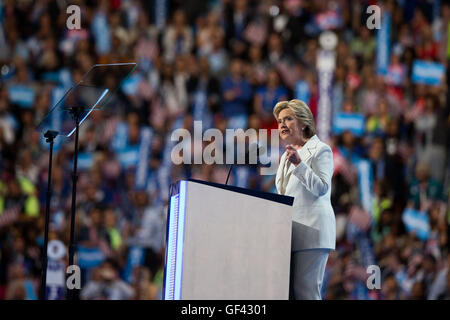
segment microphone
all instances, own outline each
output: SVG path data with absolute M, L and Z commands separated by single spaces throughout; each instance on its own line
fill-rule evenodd
M 266 147 L 258 142 L 253 142 L 249 144 L 249 147 L 245 154 L 245 158 L 251 154 L 254 154 L 256 151 L 256 158 L 258 159 L 260 155 L 260 154 L 264 154 L 266 151 Z M 234 164 L 231 164 L 228 172 L 225 184 L 227 185 L 228 183 L 229 178 L 233 165 Z

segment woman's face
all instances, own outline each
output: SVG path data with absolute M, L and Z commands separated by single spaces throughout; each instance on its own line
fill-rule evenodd
M 278 127 L 280 138 L 290 144 L 295 143 L 302 139 L 302 129 L 303 125 L 300 120 L 296 118 L 293 112 L 290 108 L 286 108 L 281 110 L 278 116 Z

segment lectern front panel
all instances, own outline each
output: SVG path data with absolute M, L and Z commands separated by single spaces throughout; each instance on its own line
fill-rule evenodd
M 170 203 L 166 258 L 165 287 L 165 299 L 288 299 L 292 216 L 292 207 L 285 204 L 207 185 L 188 181 L 180 181 L 177 189 L 170 198 Z

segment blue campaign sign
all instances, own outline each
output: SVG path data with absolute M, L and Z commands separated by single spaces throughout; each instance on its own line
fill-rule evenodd
M 79 247 L 78 245 L 78 266 L 83 269 L 88 269 L 93 268 L 98 266 L 105 260 L 105 256 L 104 255 L 100 249 L 96 247 L 92 248 L 85 247 L 80 245 Z
M 406 208 L 403 213 L 402 220 L 408 232 L 415 232 L 417 236 L 420 240 L 425 241 L 428 239 L 430 231 L 429 218 L 426 212 L 422 212 L 411 208 Z
M 372 212 L 373 194 L 372 192 L 373 188 L 373 179 L 370 161 L 365 159 L 361 159 L 354 164 L 357 170 L 358 176 L 358 183 L 360 191 L 360 198 L 361 204 L 365 211 L 369 212 L 372 216 Z
M 301 80 L 296 83 L 294 91 L 295 98 L 303 101 L 307 103 L 308 104 L 309 103 L 310 95 L 310 90 L 309 85 L 305 80 Z
M 89 152 L 80 152 L 78 155 L 78 168 L 81 170 L 87 170 L 91 168 L 93 164 L 93 154 Z
M 387 11 L 383 12 L 383 16 L 381 24 L 381 28 L 377 30 L 376 40 L 377 44 L 376 48 L 376 69 L 378 75 L 387 75 L 390 62 L 390 53 L 391 25 L 392 21 L 391 14 Z
M 9 98 L 10 102 L 19 105 L 20 107 L 29 108 L 33 105 L 35 97 L 35 91 L 31 88 L 27 86 L 23 85 L 10 85 L 8 88 Z
M 60 79 L 60 76 L 59 71 L 50 71 L 42 74 L 41 79 L 42 81 L 49 82 L 59 83 Z
M 153 17 L 158 30 L 162 30 L 164 27 L 166 23 L 168 12 L 169 5 L 168 0 L 157 0 L 153 2 L 154 4 L 154 10 Z
M 433 62 L 418 60 L 413 61 L 412 74 L 412 79 L 413 83 L 421 83 L 429 85 L 438 85 L 442 83 L 443 77 L 445 72 L 445 68 L 442 64 Z
M 339 113 L 334 116 L 333 123 L 332 132 L 335 134 L 340 134 L 345 131 L 349 131 L 358 136 L 362 135 L 365 130 L 365 120 L 363 115 L 358 113 Z
M 103 54 L 108 53 L 111 49 L 111 43 L 110 28 L 108 23 L 108 19 L 106 15 L 103 11 L 99 11 L 94 17 L 91 26 L 91 30 L 94 37 L 96 46 L 96 50 L 98 54 Z
M 115 152 L 119 152 L 126 147 L 128 138 L 128 127 L 126 123 L 122 122 L 118 123 L 116 127 L 114 136 L 111 143 L 111 147 Z
M 133 274 L 133 270 L 136 266 L 141 265 L 144 263 L 145 256 L 145 252 L 143 248 L 139 246 L 132 246 L 129 251 L 129 253 L 127 259 L 127 263 L 124 272 L 124 278 L 127 282 L 131 283 L 133 280 L 132 278 Z
M 142 76 L 139 74 L 135 74 L 129 77 L 130 78 L 125 79 L 122 85 L 122 89 L 125 94 L 129 95 L 133 95 L 137 94 L 140 81 L 141 83 L 142 81 Z
M 122 167 L 126 169 L 131 168 L 129 167 L 134 167 L 138 164 L 139 156 L 139 145 L 134 145 L 136 146 L 130 146 L 126 147 L 118 152 L 118 157 Z

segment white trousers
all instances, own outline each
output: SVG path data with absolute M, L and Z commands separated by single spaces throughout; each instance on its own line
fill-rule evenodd
M 327 261 L 330 251 L 329 249 L 309 249 L 305 250 L 294 251 L 291 254 L 290 285 L 290 299 L 299 300 L 321 300 L 321 289 Z

